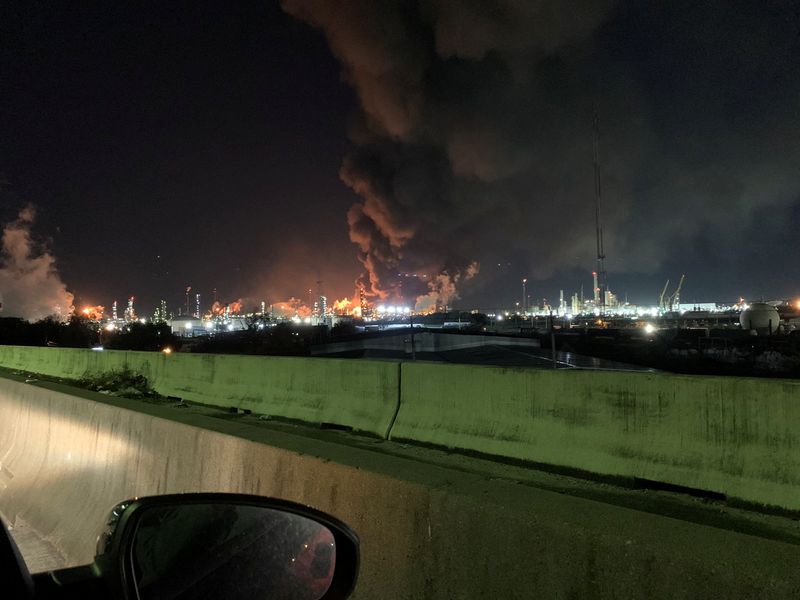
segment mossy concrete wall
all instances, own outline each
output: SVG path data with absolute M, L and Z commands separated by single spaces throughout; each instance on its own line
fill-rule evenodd
M 639 478 L 720 493 L 751 502 L 800 510 L 800 383 L 787 380 L 685 376 L 667 374 L 566 370 L 560 371 L 415 363 L 403 363 L 400 409 L 390 437 L 589 471 L 597 474 Z
M 77 379 L 93 373 L 125 368 L 146 376 L 155 390 L 166 396 L 174 396 L 206 404 L 250 410 L 255 413 L 299 420 L 310 423 L 331 423 L 386 437 L 399 400 L 399 364 L 385 361 L 354 361 L 335 359 L 326 360 L 301 358 L 147 352 L 100 351 L 38 347 L 0 346 L 0 366 L 58 377 Z
M 316 423 L 333 423 L 378 435 L 614 476 L 642 478 L 721 494 L 754 503 L 800 511 L 800 383 L 789 380 L 687 376 L 613 371 L 548 370 L 428 363 L 222 355 L 144 353 L 0 346 L 0 365 L 60 377 L 79 378 L 86 373 L 125 367 L 148 376 L 158 392 L 212 405 L 238 407 L 258 413 Z
M 354 599 L 590 598 L 597 599 L 634 598 L 796 598 L 800 593 L 800 545 L 621 507 L 454 469 L 351 448 L 345 457 L 339 444 L 314 444 L 314 439 L 298 439 L 290 450 L 278 433 L 267 430 L 257 441 L 245 438 L 252 428 L 213 418 L 192 422 L 183 412 L 134 402 L 128 411 L 120 399 L 89 400 L 54 390 L 0 378 L 0 511 L 13 524 L 22 520 L 63 553 L 69 566 L 87 563 L 93 559 L 95 541 L 110 507 L 126 498 L 155 494 L 203 491 L 239 492 L 284 498 L 313 506 L 348 522 L 361 538 L 362 562 Z
M 201 354 L 175 354 L 128 352 L 126 363 L 131 370 L 146 376 L 160 393 L 179 397 L 210 405 L 233 406 L 260 414 L 272 415 L 312 423 L 331 423 L 386 437 L 399 400 L 399 363 L 377 361 L 322 360 L 306 358 L 271 357 Z
M 125 367 L 126 361 L 126 352 L 105 351 L 101 352 L 84 349 L 0 345 L 0 366 L 56 377 L 75 379 L 80 378 L 87 374 L 121 369 Z

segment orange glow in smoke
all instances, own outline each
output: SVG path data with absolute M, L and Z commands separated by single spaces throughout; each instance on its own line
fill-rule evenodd
M 312 314 L 312 309 L 297 298 L 292 297 L 288 300 L 275 302 L 272 306 L 272 308 L 275 314 L 280 317 L 287 318 L 297 317 L 302 318 L 310 317 Z
M 104 311 L 104 307 L 99 305 L 97 306 L 89 306 L 85 307 L 81 310 L 81 314 L 85 317 L 89 319 L 98 321 L 103 319 Z

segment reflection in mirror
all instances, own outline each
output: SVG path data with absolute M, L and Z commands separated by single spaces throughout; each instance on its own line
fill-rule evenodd
M 334 538 L 330 530 L 314 520 L 287 512 L 255 506 L 217 503 L 154 506 L 144 510 L 133 539 L 131 560 L 134 579 L 140 600 L 225 598 L 229 599 L 278 598 L 297 600 L 319 600 L 330 587 L 335 567 L 336 553 Z

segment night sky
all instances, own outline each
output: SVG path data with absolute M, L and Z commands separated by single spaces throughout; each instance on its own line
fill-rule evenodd
M 31 251 L 53 256 L 61 279 L 79 304 L 109 304 L 133 294 L 149 313 L 161 297 L 177 308 L 187 284 L 203 294 L 206 306 L 215 287 L 221 300 L 281 301 L 293 296 L 305 299 L 319 277 L 329 298 L 352 296 L 357 277 L 368 291 L 389 301 L 444 297 L 463 309 L 514 304 L 524 275 L 535 300 L 590 288 L 594 258 L 592 114 L 599 113 L 605 235 L 610 288 L 633 301 L 653 304 L 665 280 L 686 275 L 684 302 L 800 296 L 800 10 L 794 2 L 673 2 L 657 7 L 641 2 L 541 2 L 453 0 L 406 2 L 288 0 L 209 7 L 203 5 L 91 3 L 5 3 L 0 13 L 0 219 L 12 232 L 32 231 Z M 19 285 L 13 254 L 7 243 L 0 294 L 37 295 L 36 282 Z M 37 216 L 16 217 L 29 202 Z

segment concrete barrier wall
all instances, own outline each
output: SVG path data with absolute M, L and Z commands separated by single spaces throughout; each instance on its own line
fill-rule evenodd
M 49 376 L 76 379 L 80 378 L 89 373 L 95 373 L 124 368 L 126 352 L 99 352 L 85 349 L 36 347 L 0 345 L 0 366 Z
M 299 420 L 309 423 L 331 423 L 351 427 L 355 430 L 386 437 L 399 400 L 399 365 L 393 362 L 333 360 L 303 358 L 197 354 L 170 354 L 143 352 L 126 352 L 126 364 L 131 370 L 146 376 L 161 394 L 175 396 L 210 405 L 231 406 L 263 414 Z
M 159 392 L 211 405 L 231 406 L 310 423 L 334 423 L 378 435 L 616 476 L 635 477 L 714 492 L 755 503 L 800 511 L 800 382 L 782 380 L 567 370 L 557 371 L 432 363 L 403 363 L 401 379 L 397 362 L 223 355 L 142 353 L 0 346 L 0 365 L 65 377 L 81 377 L 83 373 L 125 366 L 148 377 Z
M 66 555 L 68 565 L 85 564 L 93 558 L 96 536 L 110 507 L 124 498 L 153 494 L 198 491 L 243 492 L 285 498 L 314 506 L 350 523 L 361 538 L 362 557 L 361 574 L 354 598 L 418 599 L 525 598 L 792 598 L 800 594 L 800 546 L 550 492 L 459 470 L 455 471 L 389 456 L 383 457 L 378 469 L 374 451 L 362 450 L 342 465 L 309 440 L 296 452 L 215 431 L 213 427 L 235 428 L 235 424 L 214 419 L 204 429 L 127 409 L 104 402 L 97 402 L 0 378 L 0 512 L 13 523 L 22 519 Z
M 742 500 L 800 511 L 800 382 L 749 378 L 704 377 L 621 372 L 559 371 L 414 363 L 403 363 L 401 407 L 390 437 L 589 471 L 600 474 L 640 478 L 725 494 Z
M 270 415 L 312 423 L 333 423 L 386 438 L 399 401 L 399 365 L 393 362 L 227 355 L 143 352 L 101 351 L 37 347 L 0 346 L 0 366 L 58 377 L 77 379 L 87 374 L 125 368 L 146 376 L 155 390 L 164 395 L 175 396 L 206 404 L 251 410 L 256 413 Z

